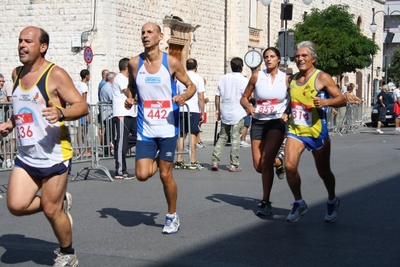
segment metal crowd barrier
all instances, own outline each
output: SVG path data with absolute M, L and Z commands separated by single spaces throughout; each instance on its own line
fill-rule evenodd
M 74 148 L 74 156 L 72 160 L 74 162 L 90 162 L 90 166 L 87 166 L 80 170 L 72 179 L 73 182 L 83 173 L 85 173 L 84 178 L 86 180 L 90 171 L 95 170 L 99 170 L 104 172 L 110 181 L 114 180 L 109 171 L 105 166 L 99 164 L 100 160 L 113 158 L 112 142 L 115 136 L 115 128 L 112 122 L 112 106 L 111 102 L 98 102 L 97 104 L 89 105 L 89 113 L 86 117 L 86 121 L 82 118 L 72 122 L 68 122 L 71 138 L 72 147 Z
M 112 106 L 111 102 L 98 102 L 97 104 L 89 105 L 90 112 L 85 121 L 83 120 L 69 121 L 65 123 L 69 128 L 72 146 L 74 153 L 72 160 L 73 163 L 90 163 L 73 176 L 73 181 L 83 173 L 86 181 L 90 170 L 99 170 L 105 173 L 109 180 L 114 181 L 108 169 L 104 166 L 100 164 L 101 160 L 114 158 L 112 145 L 110 145 L 115 138 L 116 134 L 115 127 L 112 122 Z M 335 134 L 342 135 L 348 133 L 358 133 L 357 129 L 361 126 L 365 126 L 368 118 L 366 111 L 366 107 L 363 103 L 358 105 L 352 104 L 346 105 L 348 106 L 337 109 L 337 115 L 334 108 L 328 108 L 327 118 L 328 128 L 331 134 Z M 14 130 L 10 135 L 0 139 L 1 143 L 0 160 L 1 160 L 0 171 L 8 171 L 12 169 L 16 153 L 16 131 Z M 12 103 L 4 102 L 0 104 L 0 123 L 7 121 L 12 116 Z M 186 167 L 193 166 L 190 162 L 191 153 L 191 149 L 190 127 L 189 132 L 184 142 L 184 150 L 175 154 L 183 154 L 188 156 Z M 207 105 L 207 123 L 215 123 L 215 107 L 214 102 L 210 101 Z M 135 149 L 130 149 L 127 156 L 135 156 Z M 185 123 L 190 124 L 190 116 L 188 116 L 188 121 L 184 122 L 180 127 L 185 127 Z M 200 163 L 197 169 L 201 170 Z M 190 113 L 189 107 L 185 104 Z M 136 104 L 133 108 L 137 108 Z
M 356 130 L 361 126 L 366 126 L 365 124 L 368 117 L 366 113 L 366 106 L 363 104 L 348 104 L 344 107 L 338 108 L 329 108 L 327 114 L 327 118 L 328 128 L 331 134 L 336 134 L 341 136 L 347 133 L 353 133 L 355 134 L 360 133 Z
M 91 170 L 98 170 L 103 171 L 110 181 L 114 180 L 106 167 L 100 164 L 100 161 L 106 159 L 114 159 L 113 142 L 116 136 L 116 131 L 115 126 L 112 121 L 112 102 L 99 102 L 96 104 L 89 105 L 89 114 L 84 118 L 73 121 L 66 121 L 65 125 L 69 128 L 71 143 L 73 150 L 72 163 L 88 163 L 88 165 L 79 170 L 72 179 L 74 182 L 80 175 L 84 174 L 84 179 L 86 180 Z M 1 139 L 1 146 L 0 159 L 2 163 L 0 171 L 8 171 L 12 169 L 14 162 L 14 158 L 16 154 L 16 132 L 15 130 L 8 136 Z M 12 103 L 8 102 L 0 103 L 0 123 L 9 120 L 12 114 Z M 188 155 L 190 164 L 191 148 L 190 127 L 188 135 L 185 139 L 184 144 L 185 150 L 177 153 Z M 188 121 L 184 121 L 180 127 L 185 127 L 186 122 L 190 126 L 190 108 L 185 104 L 189 112 Z M 128 151 L 127 157 L 135 157 L 135 149 L 133 148 Z M 137 105 L 131 108 L 137 108 Z M 196 168 L 200 169 L 200 165 Z M 192 167 L 192 164 L 187 165 Z

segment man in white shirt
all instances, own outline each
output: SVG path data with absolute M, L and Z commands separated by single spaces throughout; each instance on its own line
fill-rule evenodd
M 137 133 L 136 122 L 136 108 L 127 109 L 125 106 L 125 99 L 134 97 L 128 87 L 128 78 L 129 74 L 128 69 L 129 58 L 124 58 L 119 61 L 119 68 L 120 72 L 115 76 L 112 86 L 113 90 L 113 98 L 112 102 L 113 110 L 113 124 L 115 125 L 117 134 L 116 139 L 114 142 L 114 147 L 115 167 L 116 167 L 114 179 L 120 180 L 121 179 L 133 179 L 134 175 L 127 174 L 126 155 L 129 149 L 136 145 L 136 137 Z
M 197 61 L 194 59 L 187 59 L 186 64 L 187 74 L 192 82 L 196 87 L 196 92 L 193 96 L 185 102 L 189 109 L 188 113 L 186 106 L 180 107 L 180 136 L 178 140 L 178 152 L 182 152 L 184 147 L 184 141 L 190 128 L 191 161 L 188 169 L 194 170 L 202 167 L 196 159 L 196 147 L 197 137 L 200 131 L 200 125 L 203 119 L 204 109 L 204 93 L 205 91 L 204 80 L 201 76 L 197 74 Z M 182 155 L 178 153 L 177 157 L 177 161 L 175 164 L 175 169 L 185 168 Z M 177 83 L 178 89 L 178 93 L 181 94 L 185 93 L 187 89 L 179 80 Z M 189 122 L 189 114 L 190 112 L 190 125 Z
M 212 171 L 218 171 L 219 169 L 218 165 L 222 156 L 222 152 L 227 142 L 230 135 L 231 135 L 231 143 L 230 160 L 231 166 L 229 170 L 231 172 L 240 172 L 239 162 L 240 142 L 242 132 L 244 125 L 244 117 L 247 115 L 246 112 L 240 104 L 240 100 L 248 83 L 248 79 L 240 73 L 243 71 L 243 60 L 238 57 L 231 58 L 231 66 L 232 72 L 224 75 L 219 81 L 218 87 L 215 94 L 216 120 L 221 120 L 221 128 L 218 140 L 215 146 L 212 156 Z M 221 101 L 223 105 L 219 105 Z
M 89 115 L 85 116 L 84 116 L 79 119 L 79 128 L 77 132 L 78 155 L 77 158 L 85 157 L 89 157 L 91 156 L 91 152 L 88 143 L 88 130 L 87 126 L 89 122 L 90 124 L 90 119 Z M 81 81 L 77 86 L 77 89 L 81 95 L 84 99 L 86 103 L 89 103 L 88 98 L 89 100 L 88 94 L 89 92 L 87 83 L 89 82 L 91 76 L 89 70 L 85 69 L 82 69 L 80 73 Z

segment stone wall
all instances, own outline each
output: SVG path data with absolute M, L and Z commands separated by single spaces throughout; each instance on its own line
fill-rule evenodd
M 198 72 L 207 79 L 208 96 L 212 101 L 219 78 L 229 70 L 229 60 L 235 56 L 243 57 L 249 48 L 249 0 L 211 0 L 207 1 L 183 0 L 39 0 L 0 0 L 0 26 L 2 30 L 0 34 L 0 72 L 9 80 L 13 68 L 19 65 L 17 48 L 19 32 L 25 27 L 31 25 L 42 27 L 50 33 L 50 47 L 46 58 L 64 68 L 71 76 L 75 84 L 80 80 L 79 73 L 81 69 L 88 68 L 92 73 L 89 87 L 92 103 L 97 102 L 97 87 L 101 77 L 101 70 L 105 68 L 118 72 L 118 61 L 124 57 L 131 57 L 143 51 L 140 36 L 141 25 L 150 20 L 162 26 L 165 18 L 175 16 L 181 18 L 184 23 L 201 26 L 194 31 L 186 57 L 196 58 L 199 64 Z M 372 7 L 382 11 L 382 1 L 364 0 L 315 0 L 307 7 L 301 0 L 294 1 L 293 20 L 288 22 L 288 29 L 301 20 L 303 13 L 314 8 L 323 9 L 332 4 L 347 3 L 350 7 L 350 11 L 362 20 L 361 29 L 366 36 L 371 36 L 368 26 L 372 20 Z M 271 18 L 267 17 L 267 8 L 258 3 L 260 18 L 260 50 L 268 46 L 267 40 L 269 35 L 272 45 L 275 44 L 282 23 L 280 19 L 280 0 L 272 0 L 270 7 Z M 83 32 L 87 33 L 88 41 L 81 46 L 90 45 L 94 53 L 93 61 L 88 67 L 83 58 L 83 51 L 71 49 L 72 37 L 80 38 Z M 168 47 L 168 39 L 164 39 L 160 45 L 162 51 Z M 382 33 L 378 31 L 375 39 L 379 45 L 382 41 Z M 381 62 L 381 51 L 375 58 L 375 67 Z M 350 81 L 355 80 L 355 74 L 347 74 Z M 243 74 L 250 75 L 250 71 L 246 68 Z M 271 28 L 268 33 L 268 20 Z M 366 74 L 368 70 L 359 70 Z M 378 24 L 379 15 L 375 19 Z M 296 68 L 291 63 L 290 68 Z

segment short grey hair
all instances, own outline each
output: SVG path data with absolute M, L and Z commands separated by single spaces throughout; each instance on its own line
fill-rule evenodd
M 389 88 L 389 86 L 387 85 L 383 85 L 382 88 L 382 90 L 388 90 Z
M 315 63 L 317 62 L 318 56 L 316 48 L 314 43 L 310 41 L 303 41 L 299 43 L 298 43 L 295 48 L 296 51 L 300 48 L 304 47 L 309 48 L 312 58 L 316 60 Z
M 106 82 L 108 82 L 116 76 L 116 73 L 114 72 L 108 72 L 106 76 Z

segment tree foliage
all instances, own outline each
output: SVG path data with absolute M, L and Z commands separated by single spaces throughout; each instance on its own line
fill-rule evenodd
M 391 81 L 396 82 L 400 81 L 400 47 L 396 47 L 391 58 L 391 64 L 389 68 L 388 69 L 388 79 Z
M 307 40 L 313 42 L 316 46 L 318 54 L 317 67 L 332 75 L 341 75 L 346 72 L 354 72 L 359 69 L 369 66 L 371 62 L 371 55 L 376 54 L 379 48 L 376 43 L 362 34 L 359 27 L 354 23 L 354 14 L 348 13 L 349 5 L 333 5 L 324 10 L 312 9 L 310 14 L 303 16 L 303 21 L 295 24 L 295 44 Z

